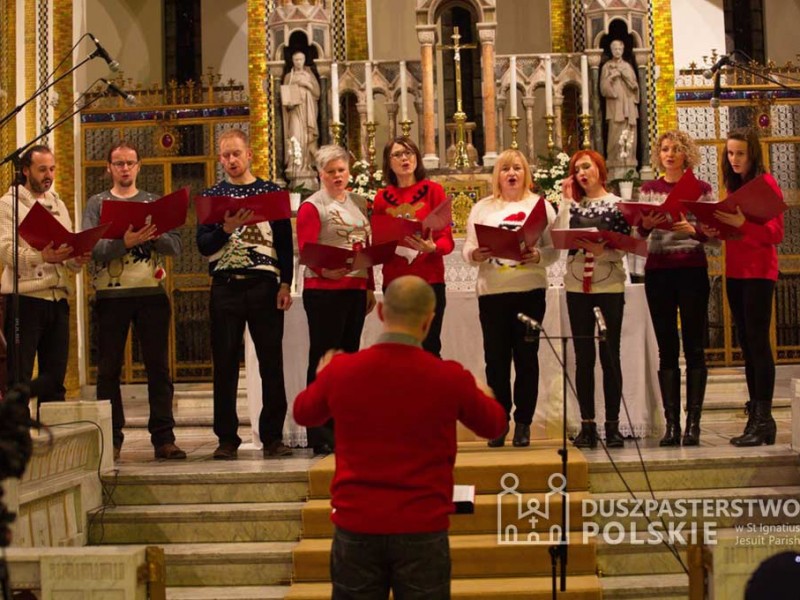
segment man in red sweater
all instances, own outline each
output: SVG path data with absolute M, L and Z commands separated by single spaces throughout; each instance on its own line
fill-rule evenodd
M 334 532 L 331 561 L 333 600 L 373 600 L 388 598 L 390 587 L 396 599 L 450 599 L 449 515 L 453 510 L 453 468 L 457 451 L 456 424 L 458 420 L 485 439 L 499 436 L 508 425 L 505 412 L 489 391 L 458 363 L 439 359 L 421 348 L 434 315 L 435 296 L 431 287 L 417 276 L 403 276 L 391 282 L 377 311 L 385 330 L 374 346 L 354 354 L 327 353 L 319 363 L 316 380 L 294 400 L 294 418 L 300 425 L 313 426 L 335 419 L 336 471 L 331 486 Z

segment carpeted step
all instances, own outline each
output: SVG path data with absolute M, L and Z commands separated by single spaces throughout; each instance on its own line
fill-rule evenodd
M 450 516 L 450 534 L 481 533 L 496 533 L 498 527 L 497 494 L 475 496 L 475 514 L 458 514 Z M 330 499 L 312 499 L 304 505 L 302 513 L 303 523 L 303 538 L 331 537 L 333 533 L 333 526 L 330 520 L 331 509 Z M 582 520 L 581 511 L 581 502 L 589 496 L 587 492 L 572 492 L 570 496 L 569 509 L 570 529 L 580 528 Z M 534 530 L 539 531 L 548 531 L 550 526 L 561 521 L 561 497 L 556 495 L 550 503 L 550 517 L 537 519 Z M 510 524 L 520 520 L 515 512 L 519 505 L 515 497 L 505 494 L 502 501 L 502 523 Z M 529 500 L 538 500 L 540 507 L 545 505 L 545 493 L 525 493 L 523 500 L 525 506 Z M 530 522 L 526 516 L 517 526 L 525 526 L 524 531 L 531 531 Z
M 165 554 L 167 586 L 253 586 L 288 585 L 292 575 L 292 552 L 297 542 L 241 542 L 237 543 L 199 544 L 162 544 Z
M 552 598 L 552 583 L 550 577 L 522 577 L 518 578 L 488 579 L 454 579 L 451 588 L 453 600 L 524 600 L 548 600 Z M 576 575 L 567 577 L 567 588 L 565 592 L 558 592 L 558 599 L 563 600 L 602 600 L 601 580 L 594 575 Z M 327 583 L 294 584 L 286 595 L 287 600 L 329 600 L 331 596 L 331 585 Z
M 302 503 L 241 503 L 237 504 L 195 504 L 139 507 L 135 506 L 122 506 L 90 514 L 89 544 L 154 544 L 173 543 L 291 541 L 299 539 L 301 531 L 301 513 Z
M 452 578 L 502 578 L 546 575 L 550 573 L 549 544 L 498 544 L 497 535 L 450 535 Z M 294 580 L 303 582 L 326 581 L 330 579 L 330 559 L 331 539 L 303 539 L 294 550 Z M 569 551 L 568 558 L 570 573 L 592 575 L 595 571 L 595 544 L 582 544 L 581 534 L 574 533 L 569 536 Z
M 547 483 L 550 476 L 561 471 L 561 459 L 555 449 L 531 449 L 503 448 L 496 451 L 470 452 L 458 453 L 455 466 L 455 483 L 474 485 L 476 489 L 476 494 L 492 494 L 502 490 L 501 482 L 506 474 L 515 474 L 519 481 L 517 492 L 539 492 L 548 491 Z M 335 457 L 329 456 L 315 464 L 309 471 L 309 497 L 314 498 L 329 497 L 329 490 L 335 467 Z M 580 490 L 586 489 L 588 485 L 588 470 L 586 460 L 580 451 L 569 452 L 568 473 L 569 489 Z

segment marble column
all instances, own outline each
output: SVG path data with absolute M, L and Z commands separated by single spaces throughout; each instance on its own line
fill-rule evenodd
M 499 147 L 505 149 L 504 133 L 506 121 L 505 118 L 505 109 L 507 102 L 506 98 L 498 96 L 496 104 L 497 121 L 498 141 Z
M 422 146 L 422 140 L 424 140 L 424 132 L 423 103 L 421 99 L 416 95 L 413 103 L 417 116 L 416 120 L 417 128 L 417 139 L 420 140 L 420 146 Z
M 435 26 L 421 26 L 416 28 L 421 50 L 423 109 L 422 115 L 423 127 L 423 141 L 422 145 L 423 163 L 426 168 L 439 168 L 439 159 L 436 149 L 436 140 L 435 135 L 436 123 L 434 89 L 434 56 L 433 49 L 436 38 L 436 31 Z
M 477 28 L 481 45 L 482 93 L 483 105 L 485 153 L 483 159 L 484 166 L 493 166 L 497 157 L 497 148 L 495 113 L 496 91 L 494 68 L 496 23 L 477 23 Z
M 325 145 L 331 143 L 330 129 L 326 124 L 330 123 L 330 116 L 331 112 L 330 105 L 330 90 L 329 67 L 325 69 L 320 69 L 320 79 L 319 83 L 320 89 L 320 98 L 319 109 L 322 126 L 319 129 L 319 146 Z
M 360 156 L 364 161 L 368 161 L 368 145 L 366 124 L 367 120 L 366 106 L 366 102 L 359 100 L 356 105 L 359 121 L 359 140 Z
M 649 180 L 653 179 L 655 175 L 650 164 L 651 152 L 649 133 L 649 127 L 650 107 L 648 102 L 647 85 L 647 69 L 649 61 L 650 48 L 636 48 L 633 50 L 637 69 L 638 81 L 640 93 L 639 113 L 638 126 L 638 137 L 641 150 L 641 161 L 640 178 L 643 180 Z
M 286 168 L 285 161 L 286 158 L 285 153 L 284 134 L 280 93 L 274 94 L 274 141 L 276 182 L 283 182 Z M 273 89 L 280 90 L 280 86 L 282 82 L 281 74 L 273 74 Z
M 554 141 L 556 149 L 559 150 L 563 149 L 563 105 L 564 97 L 560 90 L 554 92 L 554 118 L 555 116 L 554 125 Z
M 528 159 L 531 164 L 535 163 L 537 159 L 535 148 L 534 112 L 535 97 L 522 97 L 522 104 L 525 111 L 525 125 L 528 155 Z
M 398 132 L 397 117 L 399 108 L 399 104 L 395 102 L 385 102 L 385 108 L 387 112 L 388 125 L 389 129 L 389 139 L 397 138 Z M 378 149 L 378 154 L 381 152 Z
M 587 49 L 586 52 L 590 68 L 591 85 L 591 101 L 590 108 L 592 119 L 592 145 L 593 149 L 605 157 L 605 148 L 602 131 L 603 131 L 602 115 L 600 103 L 599 72 L 600 64 L 603 53 L 602 49 Z

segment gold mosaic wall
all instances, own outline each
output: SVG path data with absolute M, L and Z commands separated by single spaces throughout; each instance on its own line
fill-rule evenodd
M 269 178 L 271 153 L 267 143 L 270 121 L 264 84 L 268 79 L 266 50 L 267 46 L 266 15 L 266 3 L 262 0 L 248 0 L 247 10 L 248 26 L 248 73 L 250 108 L 250 140 L 253 153 L 253 159 L 252 170 L 255 175 Z
M 12 0 L 1 0 L 0 5 L 0 86 L 5 93 L 0 96 L 0 114 L 8 114 L 15 104 L 16 94 L 16 74 L 15 70 L 16 60 L 16 2 Z M 17 147 L 16 140 L 16 128 L 13 123 L 9 123 L 0 130 L 0 151 L 4 158 Z M 11 184 L 11 170 L 7 167 L 0 170 L 0 192 L 4 192 Z
M 346 0 L 345 7 L 345 13 L 347 60 L 354 61 L 369 59 L 366 2 L 363 0 Z
M 573 51 L 572 21 L 570 0 L 550 0 L 550 7 L 551 35 L 551 48 L 553 53 L 567 53 Z
M 656 100 L 658 131 L 662 132 L 677 128 L 677 114 L 675 100 L 675 79 L 673 49 L 673 36 L 670 0 L 652 0 L 655 63 L 660 69 L 660 75 L 656 83 Z

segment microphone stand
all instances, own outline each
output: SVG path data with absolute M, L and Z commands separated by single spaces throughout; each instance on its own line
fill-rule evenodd
M 566 364 L 567 346 L 568 340 L 587 339 L 605 341 L 605 335 L 579 336 L 552 336 L 547 333 L 541 322 L 538 327 L 540 331 L 540 337 L 546 340 L 562 370 L 562 441 L 561 448 L 557 451 L 561 459 L 561 472 L 563 480 L 565 494 L 562 498 L 561 517 L 561 538 L 557 544 L 552 544 L 549 548 L 551 561 L 552 599 L 556 600 L 558 588 L 562 592 L 566 591 L 568 544 L 566 527 L 567 521 L 567 470 L 568 460 L 567 425 L 568 386 L 577 397 L 574 385 L 568 374 Z M 553 344 L 552 340 L 561 340 L 561 356 Z M 529 323 L 527 329 L 532 329 Z

